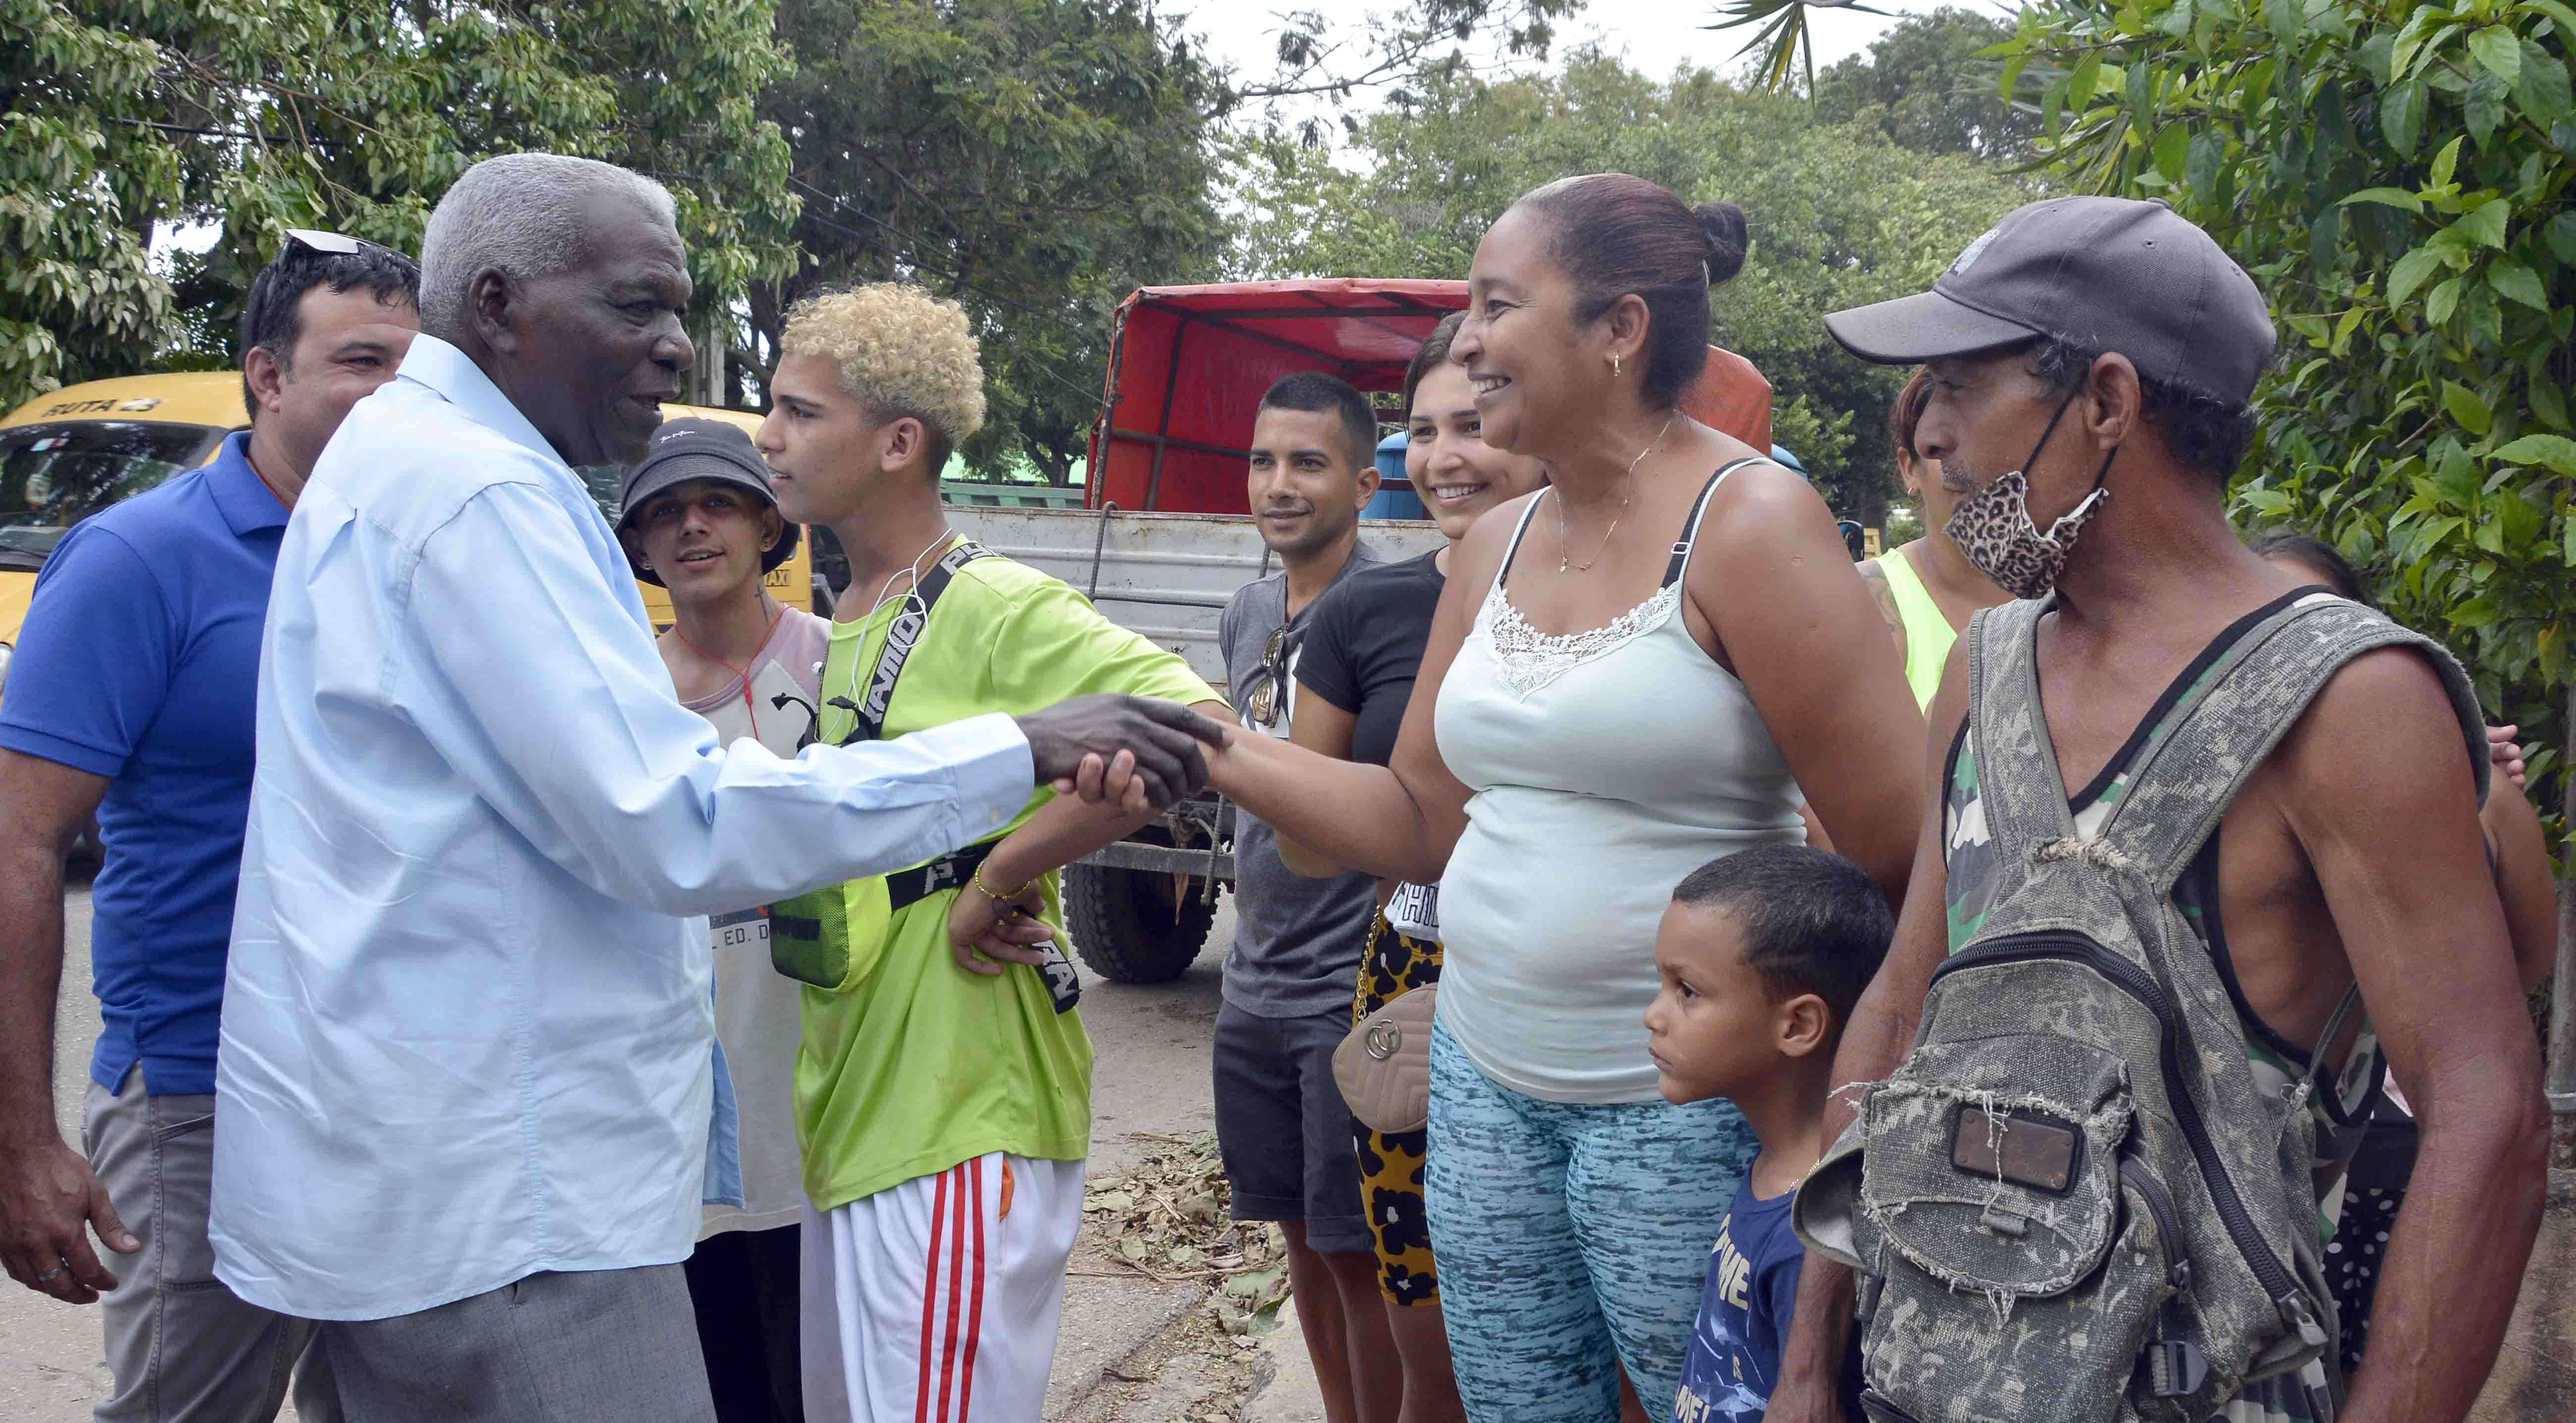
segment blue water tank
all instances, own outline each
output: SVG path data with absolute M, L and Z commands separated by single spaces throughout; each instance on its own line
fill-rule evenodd
M 1405 459 L 1409 444 L 1409 434 L 1400 431 L 1387 437 L 1377 445 L 1375 461 L 1380 475 L 1380 491 L 1362 511 L 1362 519 L 1392 519 L 1421 520 L 1428 518 L 1427 509 L 1405 475 Z

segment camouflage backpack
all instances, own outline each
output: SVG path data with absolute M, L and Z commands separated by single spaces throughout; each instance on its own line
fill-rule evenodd
M 2321 1266 L 2313 1093 L 2337 1123 L 2366 1110 L 2382 1070 L 2373 1046 L 2335 1082 L 2313 1072 L 2281 1093 L 2259 1089 L 2238 1016 L 2206 945 L 2173 901 L 2173 889 L 2242 786 L 2336 670 L 2360 653 L 2392 644 L 2422 648 L 2448 685 L 2483 793 L 2487 768 L 2482 718 L 2464 674 L 2444 650 L 2359 605 L 2321 593 L 2298 600 L 2248 629 L 2183 695 L 2130 764 L 2124 791 L 2092 835 L 2078 833 L 2040 711 L 2033 639 L 2046 602 L 2016 602 L 1979 615 L 1969 632 L 1972 745 L 1996 873 L 1989 911 L 1933 976 L 1913 1052 L 1896 1074 L 1866 1089 L 1857 1119 L 1799 1191 L 1793 1220 L 1810 1247 L 1859 1269 L 1866 1407 L 1874 1423 L 2193 1423 L 2218 1416 L 2249 1381 L 2294 1386 L 2295 1414 L 2330 1420 L 2334 1403 L 2313 1360 L 2332 1360 L 2334 1316 Z M 2337 1011 L 2328 1042 L 2359 1005 L 2356 990 Z

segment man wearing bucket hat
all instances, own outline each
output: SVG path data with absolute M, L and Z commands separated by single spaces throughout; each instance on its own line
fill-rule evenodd
M 1959 500 L 1948 529 L 1978 568 L 2024 601 L 1984 612 L 1953 653 L 1928 716 L 1936 790 L 1895 943 L 1847 1030 L 1833 1080 L 1875 1083 L 1909 1060 L 1935 969 L 2001 914 L 2036 873 L 1997 847 L 2022 843 L 2023 767 L 2054 760 L 2039 802 L 2073 791 L 2047 845 L 2111 864 L 2136 838 L 2117 812 L 2204 786 L 2206 841 L 2169 892 L 2224 981 L 2254 1085 L 2311 1112 L 2337 1094 L 2311 1094 L 2310 1053 L 2365 1063 L 2370 1031 L 2425 1124 L 2416 1186 L 2384 1251 L 2381 1304 L 2344 1419 L 2447 1422 L 2464 1416 L 2494 1358 L 2540 1217 L 2546 1132 L 2530 1033 L 2477 823 L 2484 746 L 2465 684 L 2435 651 L 2279 572 L 2245 548 L 2226 519 L 2223 496 L 2254 430 L 2247 404 L 2276 339 L 2255 283 L 2208 235 L 2158 203 L 2082 196 L 2025 206 L 1967 248 L 1929 292 L 1825 317 L 1834 339 L 1867 361 L 1927 365 L 1933 389 L 1915 438 Z M 2269 740 L 2211 744 L 2188 717 L 2276 629 L 2291 630 L 2293 616 L 2355 630 L 2356 653 L 2263 663 L 2306 679 L 2312 699 L 2273 696 Z M 1853 1319 L 1852 1273 L 1821 1258 L 1806 1271 L 1772 1423 L 1836 1417 L 1831 1387 Z M 2184 1410 L 2193 1418 L 2318 1419 L 2333 1413 L 2332 1356 Z M 1958 1314 L 1952 1359 L 1975 1356 L 2033 1320 L 1977 1306 Z M 1949 1364 L 1886 1355 L 1906 1324 L 1873 1318 L 1871 1384 Z M 2369 1025 L 2350 1040 L 2326 1031 L 2338 1004 L 2356 984 Z M 2152 749 L 2189 731 L 2205 757 L 2168 767 Z M 2185 1236 L 2208 1240 L 2204 1196 L 2183 1195 Z M 1843 1131 L 1856 1098 L 1839 1094 L 1825 1126 Z M 2228 1286 L 2204 1259 L 2196 1293 Z M 1832 1156 L 1806 1189 L 1826 1193 Z M 2204 1060 L 2231 1046 L 2196 1042 Z
M 737 549 L 696 536 L 677 543 L 669 557 L 686 559 L 683 582 L 709 592 L 718 583 L 732 589 L 738 578 L 696 578 L 696 572 L 712 563 L 733 574 L 737 564 L 755 560 L 764 575 L 792 556 L 800 537 L 800 528 L 777 517 L 768 474 L 746 432 L 721 420 L 684 417 L 668 420 L 655 431 L 646 457 L 628 470 L 623 483 L 618 532 L 640 579 L 674 591 L 675 613 L 679 605 L 670 562 L 658 569 L 643 542 L 648 520 L 670 519 L 694 499 L 719 494 L 723 514 L 737 510 L 754 515 L 756 538 Z M 768 604 L 768 616 L 778 609 L 756 581 L 736 591 L 741 598 Z M 732 553 L 748 554 L 748 559 L 723 556 Z M 676 534 L 677 524 L 663 529 Z M 712 509 L 711 521 L 722 521 Z
M 782 758 L 796 756 L 818 706 L 819 669 L 828 651 L 830 623 L 769 595 L 764 578 L 792 555 L 801 530 L 778 514 L 766 469 L 744 430 L 719 420 L 676 417 L 655 430 L 649 453 L 625 475 L 617 533 L 638 578 L 668 588 L 675 622 L 656 642 L 682 704 L 711 722 L 726 745 L 748 736 Z M 800 1165 L 793 1112 L 794 1069 L 800 1028 L 797 984 L 771 967 L 767 906 L 712 916 L 717 1030 L 736 1104 L 742 1203 L 706 1205 L 697 1247 L 684 1266 L 719 1423 L 793 1423 L 803 1417 L 798 1344 Z

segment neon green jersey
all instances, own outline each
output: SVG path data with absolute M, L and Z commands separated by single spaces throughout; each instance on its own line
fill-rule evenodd
M 876 946 L 852 944 L 853 959 L 874 957 L 861 979 L 846 992 L 804 989 L 795 1096 L 805 1187 L 815 1209 L 826 1210 L 996 1150 L 1034 1159 L 1083 1159 L 1089 1148 L 1091 1049 L 1077 1009 L 1059 1013 L 1039 969 L 1014 965 L 997 978 L 972 974 L 956 966 L 945 932 L 954 889 L 932 895 L 893 914 Z M 1082 693 L 1120 692 L 1190 703 L 1220 700 L 1180 657 L 1110 622 L 1068 585 L 1012 560 L 990 555 L 959 567 L 901 672 L 885 718 L 888 738 L 988 713 L 1028 714 Z M 896 598 L 860 622 L 834 622 L 822 695 L 859 702 L 903 599 Z M 818 730 L 835 743 L 853 727 L 851 711 L 826 706 Z M 1045 919 L 1064 935 L 1057 873 L 1044 876 Z M 1010 826 L 1015 829 L 1054 796 L 1040 787 Z
M 1938 691 L 1946 663 L 1957 635 L 1900 547 L 1876 557 L 1904 628 L 1907 679 L 1921 709 L 1926 709 Z

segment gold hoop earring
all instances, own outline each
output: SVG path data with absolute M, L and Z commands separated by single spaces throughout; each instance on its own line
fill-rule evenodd
M 1621 364 L 1620 357 L 1614 352 L 1610 357 L 1613 368 L 1614 380 L 1621 376 Z

